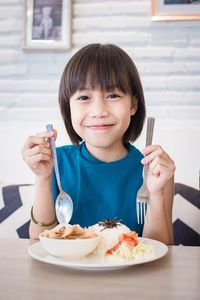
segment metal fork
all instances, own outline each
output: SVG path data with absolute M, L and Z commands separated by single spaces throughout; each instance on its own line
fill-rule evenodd
M 149 204 L 149 193 L 146 184 L 147 177 L 149 165 L 148 167 L 148 164 L 144 166 L 143 171 L 143 183 L 141 187 L 138 192 L 137 197 L 136 204 L 137 216 L 137 220 L 138 224 L 143 224 L 148 222 L 148 220 L 146 214 L 147 209 Z M 148 146 L 152 144 L 153 132 L 154 128 L 155 118 L 151 117 L 150 116 L 147 120 L 147 124 L 146 141 L 146 146 Z

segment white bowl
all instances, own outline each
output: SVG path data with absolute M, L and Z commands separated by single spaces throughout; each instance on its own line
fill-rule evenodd
M 55 256 L 67 259 L 80 259 L 86 256 L 91 253 L 96 248 L 99 243 L 100 239 L 100 237 L 98 234 L 96 237 L 84 239 L 55 239 L 44 237 L 40 234 L 39 237 L 42 246 L 46 251 L 48 253 L 54 256 Z

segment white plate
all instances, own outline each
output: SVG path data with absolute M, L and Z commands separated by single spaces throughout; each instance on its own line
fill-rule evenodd
M 100 257 L 92 255 L 90 255 L 82 259 L 78 260 L 68 260 L 52 256 L 47 253 L 43 248 L 40 242 L 35 243 L 29 247 L 28 252 L 34 259 L 47 263 L 51 264 L 75 269 L 94 270 L 109 270 L 120 269 L 136 265 L 141 264 L 147 263 L 158 259 L 166 255 L 168 251 L 168 247 L 164 244 L 158 241 L 150 239 L 144 238 L 139 238 L 139 240 L 147 244 L 152 246 L 152 251 L 145 256 L 131 260 L 125 261 L 110 261 L 105 258 Z

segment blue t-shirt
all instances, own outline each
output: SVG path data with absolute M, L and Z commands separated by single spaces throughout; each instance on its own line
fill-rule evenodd
M 71 145 L 59 147 L 57 149 L 58 164 L 61 180 L 61 184 L 64 191 L 69 194 L 72 199 L 74 208 L 72 218 L 70 224 L 79 224 L 82 226 L 91 226 L 106 218 L 111 219 L 117 218 L 131 229 L 137 231 L 141 237 L 144 226 L 137 224 L 136 207 L 136 199 L 137 193 L 142 183 L 142 171 L 143 167 L 141 163 L 142 155 L 138 149 L 130 144 L 127 145 L 128 153 L 125 157 L 119 160 L 111 162 L 103 162 L 93 157 L 87 150 L 85 143 L 83 143 L 78 146 Z M 54 173 L 53 171 L 52 189 L 54 202 L 59 192 Z

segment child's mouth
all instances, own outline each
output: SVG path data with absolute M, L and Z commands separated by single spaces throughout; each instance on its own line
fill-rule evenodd
M 111 128 L 115 125 L 113 124 L 101 124 L 99 125 L 95 124 L 97 125 L 93 125 L 85 126 L 88 128 L 94 130 L 106 130 Z

